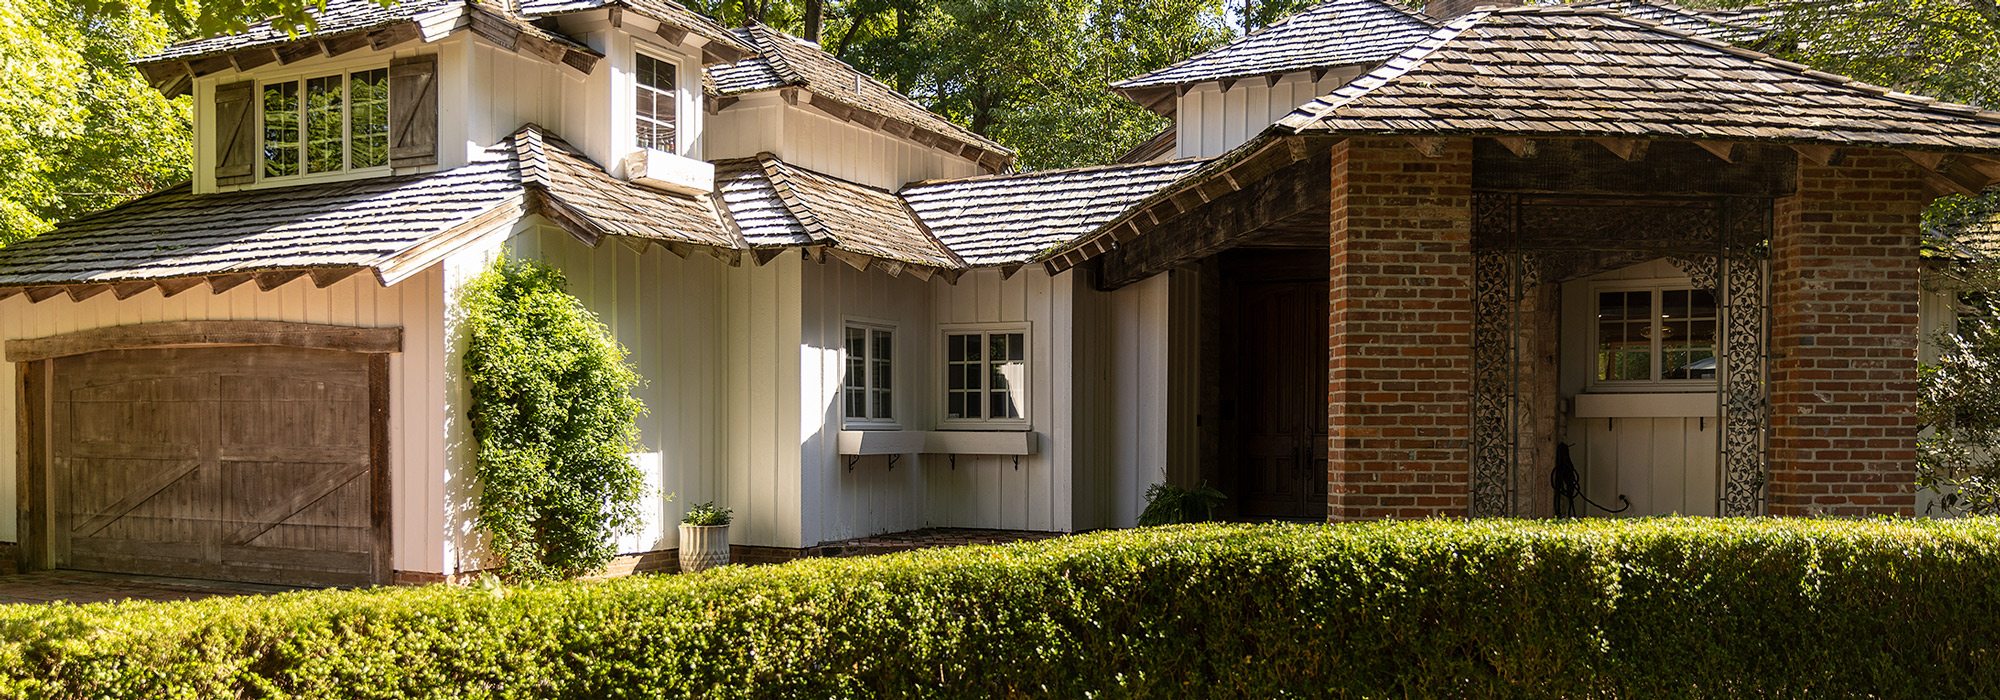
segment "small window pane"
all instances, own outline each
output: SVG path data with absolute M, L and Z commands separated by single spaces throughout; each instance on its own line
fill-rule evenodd
M 306 172 L 313 173 L 340 171 L 345 168 L 344 101 L 343 76 L 335 75 L 306 80 Z
M 866 419 L 867 394 L 866 381 L 867 359 L 865 354 L 867 333 L 864 329 L 847 328 L 845 339 L 845 348 L 846 352 L 844 386 L 844 416 L 850 419 Z
M 300 108 L 297 81 L 265 85 L 263 91 L 263 107 L 262 111 L 264 176 L 273 177 L 296 175 L 300 173 Z
M 675 89 L 674 64 L 656 59 L 644 54 L 637 54 L 635 65 L 635 127 L 638 147 L 670 152 L 676 151 L 676 116 L 677 94 Z
M 389 96 L 387 68 L 353 73 L 349 76 L 349 114 L 350 168 L 378 167 L 388 164 Z

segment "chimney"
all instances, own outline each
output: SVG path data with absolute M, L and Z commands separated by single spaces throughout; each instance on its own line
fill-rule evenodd
M 1514 7 L 1528 4 L 1523 0 L 1430 0 L 1423 6 L 1423 12 L 1430 17 L 1443 21 L 1449 21 L 1476 9 L 1491 7 Z

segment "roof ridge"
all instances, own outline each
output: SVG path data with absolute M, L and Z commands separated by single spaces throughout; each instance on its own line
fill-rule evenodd
M 1194 156 L 1164 160 L 1133 163 L 1111 163 L 1055 169 L 971 176 L 959 178 L 936 178 L 914 181 L 906 184 L 895 192 L 901 194 L 917 188 L 948 184 L 953 184 L 1083 173 L 1113 170 L 1127 170 L 1205 162 L 1213 159 Z
M 1376 68 L 1355 78 L 1328 95 L 1302 105 L 1272 125 L 1292 132 L 1323 119 L 1327 113 L 1366 95 L 1424 64 L 1432 54 L 1450 43 L 1496 12 L 1509 11 L 1517 12 L 1530 9 L 1525 7 L 1506 10 L 1485 9 L 1472 11 L 1445 24 L 1410 48 L 1388 59 Z M 1293 123 L 1303 112 L 1309 114 L 1306 125 Z M 1328 99 L 1358 86 L 1362 86 L 1336 101 Z M 1314 109 L 1314 102 L 1326 102 L 1324 106 Z M 1371 79 L 1374 84 L 1362 85 Z
M 1437 20 L 1419 12 L 1414 12 L 1394 0 L 1323 0 L 1315 4 L 1306 7 L 1278 21 L 1264 26 L 1211 48 L 1150 71 L 1113 82 L 1108 86 L 1115 90 L 1158 74 L 1250 41 L 1266 33 L 1285 27 L 1294 21 L 1310 15 L 1316 10 L 1344 2 L 1369 2 L 1389 9 L 1433 27 L 1439 26 Z
M 746 35 L 750 36 L 752 46 L 760 51 L 760 57 L 764 58 L 785 83 L 795 85 L 808 85 L 806 79 L 776 47 L 768 47 L 763 45 L 768 38 L 765 33 L 782 33 L 759 22 L 754 22 L 742 28 Z M 744 60 L 753 60 L 758 57 L 749 57 Z M 760 29 L 765 32 L 756 31 Z
M 790 178 L 790 166 L 773 154 L 760 151 L 758 158 L 766 179 L 770 182 L 774 192 L 794 219 L 799 222 L 807 237 L 817 244 L 841 245 L 841 241 L 831 233 L 830 229 L 800 198 Z

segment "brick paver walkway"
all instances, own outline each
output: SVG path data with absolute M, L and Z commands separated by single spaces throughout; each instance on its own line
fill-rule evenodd
M 68 571 L 53 571 L 0 576 L 0 604 L 30 604 L 63 601 L 80 604 L 134 599 L 156 601 L 188 600 L 220 596 L 260 595 L 297 590 L 289 587 L 199 580 Z

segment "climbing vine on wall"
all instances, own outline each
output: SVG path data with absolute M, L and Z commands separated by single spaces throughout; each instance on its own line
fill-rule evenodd
M 519 580 L 571 577 L 601 569 L 615 553 L 614 536 L 638 525 L 644 476 L 627 456 L 639 446 L 636 420 L 646 409 L 632 392 L 642 381 L 607 327 L 571 293 L 561 273 L 541 263 L 502 258 L 468 285 L 460 301 L 467 335 L 463 369 L 471 397 L 469 416 L 477 443 L 478 526 L 487 534 L 502 577 Z

